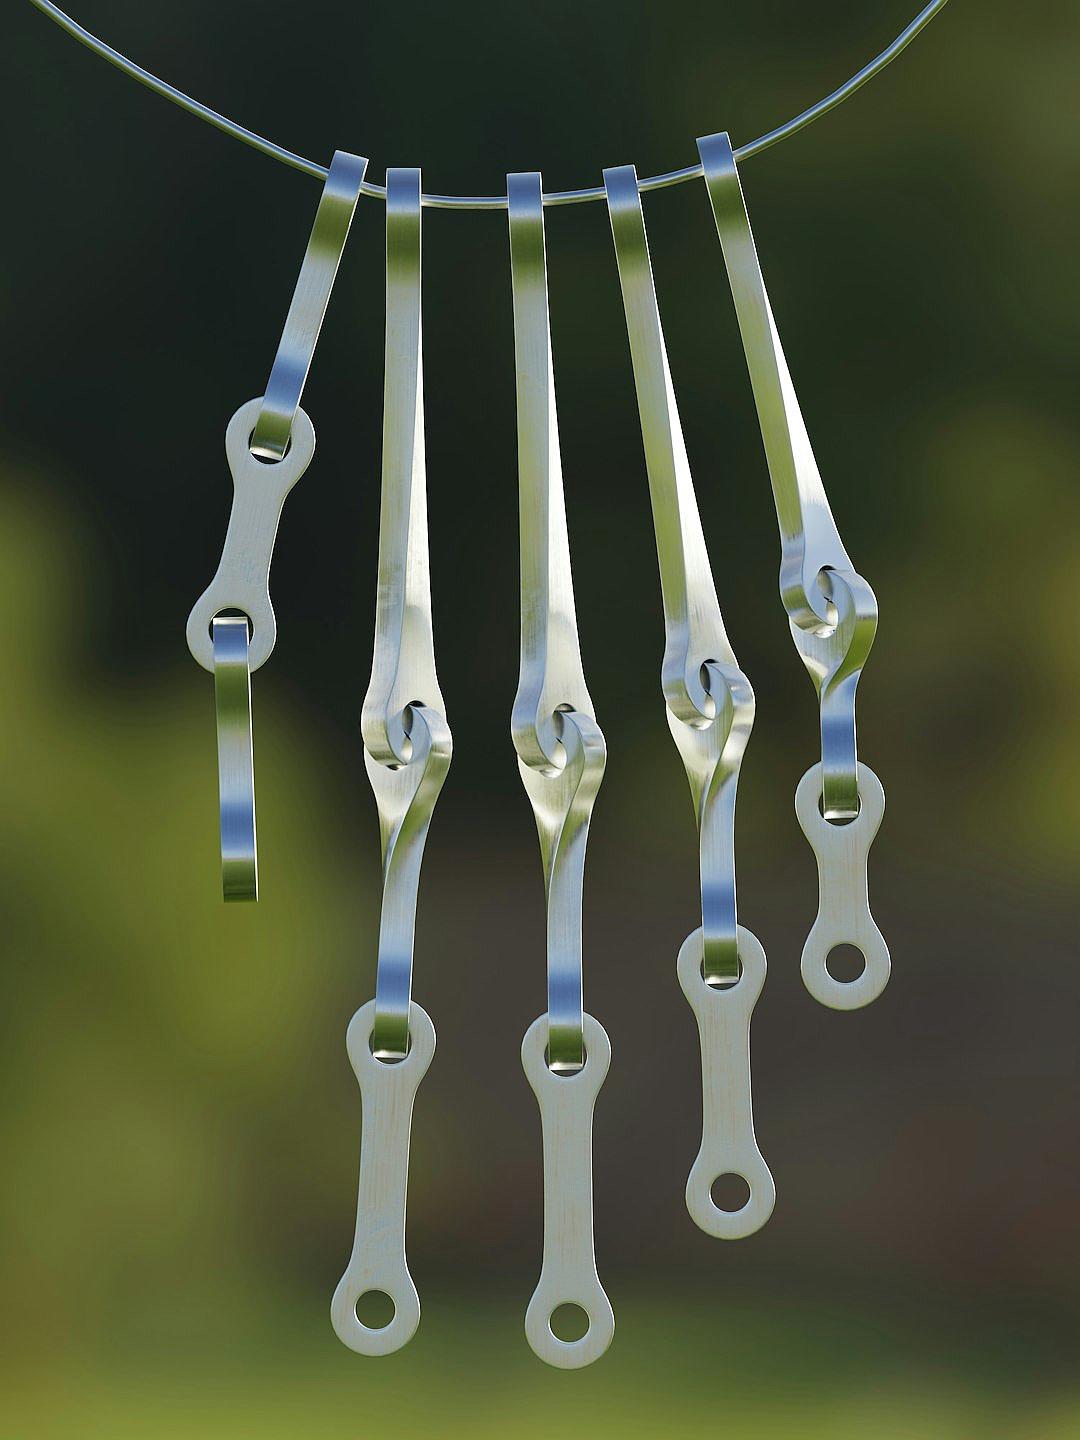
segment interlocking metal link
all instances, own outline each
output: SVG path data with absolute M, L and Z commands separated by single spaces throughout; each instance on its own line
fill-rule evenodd
M 725 133 L 698 140 L 705 178 L 733 295 L 770 472 L 781 539 L 780 589 L 795 643 L 819 693 L 821 704 L 824 815 L 829 819 L 849 819 L 858 814 L 855 689 L 876 632 L 878 608 L 871 587 L 855 572 L 835 525 L 796 396 L 763 281 L 732 148 Z
M 362 157 L 339 151 L 334 154 L 325 182 L 305 255 L 251 440 L 252 453 L 267 460 L 279 460 L 288 448 L 294 417 L 299 406 L 332 289 L 361 190 L 368 161 Z
M 219 781 L 221 863 L 223 899 L 228 902 L 258 900 L 258 880 L 252 734 L 248 619 L 243 617 L 216 617 L 212 624 Z
M 520 672 L 511 725 L 522 780 L 533 808 L 541 846 L 547 901 L 548 1063 L 557 1073 L 578 1070 L 583 1063 L 581 906 L 585 855 L 592 808 L 606 765 L 606 748 L 587 689 L 580 656 L 563 488 L 550 333 L 541 175 L 537 173 L 509 174 L 507 184 L 515 337 L 519 471 L 521 603 Z
M 739 977 L 734 848 L 734 810 L 739 769 L 754 717 L 754 695 L 728 641 L 715 589 L 674 394 L 653 278 L 646 231 L 634 166 L 605 170 L 604 175 L 628 330 L 652 505 L 665 618 L 666 640 L 662 679 L 670 727 L 686 768 L 699 828 L 705 979 L 710 983 L 730 983 Z
M 451 760 L 452 742 L 435 668 L 428 560 L 422 359 L 420 171 L 413 169 L 389 169 L 387 178 L 385 387 L 379 559 L 373 667 L 361 720 L 367 770 L 378 806 L 383 854 L 383 897 L 372 1043 L 377 1056 L 388 1060 L 407 1054 L 415 911 L 421 862 L 431 816 Z
M 864 799 L 858 778 L 863 771 L 880 790 L 878 778 L 858 762 L 856 735 L 856 689 L 876 634 L 879 609 L 871 587 L 855 570 L 838 534 L 804 423 L 763 280 L 732 147 L 726 133 L 698 140 L 700 157 L 737 314 L 768 463 L 781 538 L 780 587 L 794 642 L 819 694 L 821 732 L 820 811 L 824 821 L 856 825 Z M 835 982 L 824 969 L 827 957 L 808 941 L 802 971 L 813 994 L 824 1002 L 844 1009 L 867 1003 L 883 990 L 889 974 L 888 952 L 875 925 L 866 949 L 857 937 L 870 935 L 855 909 L 845 922 L 836 912 L 835 896 L 851 890 L 849 881 L 829 869 L 851 846 L 817 847 L 820 873 L 819 920 L 828 904 L 833 945 L 850 941 L 862 949 L 867 969 L 857 982 Z M 820 969 L 825 979 L 811 980 Z

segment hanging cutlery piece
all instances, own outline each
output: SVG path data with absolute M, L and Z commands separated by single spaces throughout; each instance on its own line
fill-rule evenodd
M 585 855 L 592 808 L 606 765 L 606 748 L 585 682 L 579 648 L 563 487 L 550 333 L 541 175 L 521 172 L 507 177 L 515 343 L 519 476 L 521 609 L 520 673 L 511 726 L 521 777 L 534 812 L 540 842 L 547 901 L 547 1011 L 532 1024 L 522 1045 L 522 1063 L 541 1110 L 544 1164 L 544 1245 L 542 1274 L 527 1310 L 525 1325 L 529 1345 L 541 1359 L 562 1369 L 590 1364 L 607 1350 L 614 1332 L 614 1313 L 598 1277 L 593 1245 L 592 1124 L 594 1102 L 608 1070 L 611 1048 L 603 1026 L 583 1009 L 581 911 Z M 551 1327 L 552 1314 L 562 1305 L 577 1305 L 588 1318 L 588 1329 L 577 1341 L 560 1340 Z
M 428 1015 L 411 999 L 415 913 L 421 863 L 432 813 L 450 764 L 452 743 L 435 668 L 428 560 L 422 359 L 420 171 L 390 168 L 387 173 L 385 396 L 378 582 L 373 666 L 361 720 L 366 766 L 378 807 L 383 859 L 383 889 L 375 999 L 361 1008 L 350 1023 L 346 1045 L 362 1093 L 363 1123 L 356 1229 L 352 1256 L 331 1302 L 332 1324 L 342 1342 L 359 1353 L 377 1355 L 399 1350 L 414 1334 L 420 1319 L 419 1301 L 405 1258 L 405 1216 L 411 1119 L 414 1095 L 434 1053 L 435 1033 Z M 394 1305 L 394 1317 L 381 1329 L 362 1323 L 356 1303 L 369 1291 L 383 1292 Z
M 315 449 L 315 431 L 300 401 L 366 169 L 366 159 L 336 151 L 325 185 L 265 394 L 239 407 L 226 428 L 226 453 L 234 485 L 233 504 L 217 574 L 193 608 L 187 623 L 187 642 L 193 657 L 216 677 L 223 896 L 229 901 L 258 899 L 254 788 L 251 765 L 250 674 L 264 663 L 275 646 L 276 622 L 269 592 L 269 573 L 281 511 L 288 493 L 306 471 Z M 237 738 L 244 725 L 241 691 L 246 695 L 247 750 L 242 759 L 243 774 L 236 772 Z M 241 621 L 246 638 L 219 625 L 225 618 Z
M 751 1014 L 765 976 L 765 957 L 758 942 L 737 920 L 734 841 L 735 802 L 739 770 L 754 718 L 754 695 L 726 637 L 703 534 L 672 383 L 656 295 L 635 167 L 605 169 L 604 178 L 627 324 L 652 505 L 667 637 L 661 678 L 669 725 L 689 779 L 699 831 L 702 926 L 685 941 L 679 963 L 680 981 L 697 1018 L 702 1043 L 703 1131 L 701 1149 L 687 1182 L 687 1207 L 699 1227 L 721 1238 L 742 1238 L 759 1229 L 769 1219 L 775 1200 L 774 1182 L 757 1146 L 750 1103 L 749 1036 Z M 751 1191 L 743 1207 L 730 1212 L 713 1203 L 714 1180 L 728 1174 L 740 1175 Z
M 855 692 L 877 630 L 878 608 L 872 589 L 855 571 L 838 534 L 795 393 L 762 276 L 735 159 L 726 133 L 698 140 L 703 171 L 735 305 L 768 462 L 781 538 L 780 588 L 795 645 L 819 693 L 822 759 L 799 783 L 796 805 L 798 820 L 816 854 L 819 872 L 819 914 L 804 947 L 800 969 L 809 992 L 822 1003 L 837 1009 L 856 1009 L 878 997 L 890 977 L 889 952 L 867 904 L 866 857 L 884 812 L 884 795 L 878 778 L 856 758 Z M 865 968 L 855 980 L 834 979 L 827 964 L 831 950 L 852 943 L 862 953 Z

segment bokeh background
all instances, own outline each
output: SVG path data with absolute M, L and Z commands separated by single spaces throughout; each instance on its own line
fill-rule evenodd
M 744 166 L 744 184 L 781 333 L 842 534 L 879 597 L 882 625 L 860 695 L 861 752 L 884 779 L 890 806 L 871 860 L 872 901 L 894 956 L 894 979 L 880 1003 L 854 1015 L 823 1011 L 801 989 L 797 958 L 816 903 L 815 867 L 791 812 L 795 782 L 817 753 L 815 702 L 778 605 L 775 520 L 753 407 L 707 198 L 695 183 L 649 197 L 645 206 L 676 387 L 727 627 L 759 699 L 738 805 L 740 904 L 771 960 L 753 1031 L 757 1130 L 780 1194 L 767 1230 L 736 1246 L 709 1240 L 689 1223 L 681 1192 L 700 1132 L 697 1039 L 673 967 L 696 907 L 695 839 L 689 798 L 658 690 L 662 627 L 648 497 L 609 225 L 602 205 L 553 211 L 548 228 L 555 354 L 583 655 L 611 758 L 595 814 L 586 892 L 587 1004 L 611 1032 L 615 1059 L 596 1114 L 597 1258 L 619 1319 L 612 1351 L 587 1373 L 548 1372 L 525 1347 L 521 1319 L 540 1266 L 540 1124 L 517 1058 L 522 1032 L 544 1005 L 542 888 L 535 836 L 507 733 L 516 676 L 516 489 L 510 299 L 504 218 L 429 212 L 425 227 L 427 434 L 436 644 L 456 752 L 428 845 L 418 925 L 416 995 L 436 1021 L 440 1048 L 417 1101 L 409 1208 L 410 1256 L 425 1319 L 408 1349 L 380 1362 L 350 1355 L 331 1334 L 327 1304 L 352 1242 L 360 1113 L 343 1041 L 347 1018 L 374 990 L 379 840 L 356 724 L 369 670 L 377 540 L 383 301 L 381 209 L 362 201 L 304 403 L 320 436 L 316 461 L 287 504 L 273 570 L 280 642 L 254 686 L 263 901 L 226 909 L 218 897 L 212 682 L 187 656 L 183 622 L 215 565 L 231 496 L 221 437 L 231 411 L 263 388 L 318 196 L 317 184 L 222 137 L 115 74 L 23 2 L 5 11 L 0 547 L 3 762 L 2 1434 L 13 1437 L 277 1437 L 699 1435 L 1059 1440 L 1080 1432 L 1078 1011 L 1080 431 L 1080 12 L 1067 1 L 955 0 L 899 62 L 836 114 Z M 336 146 L 424 169 L 429 189 L 496 191 L 507 169 L 543 168 L 550 187 L 597 182 L 602 165 L 634 160 L 642 174 L 691 162 L 698 133 L 755 137 L 836 86 L 907 23 L 915 0 L 703 4 L 699 0 L 433 4 L 78 1 L 77 17 L 166 78 L 286 145 L 326 161 Z

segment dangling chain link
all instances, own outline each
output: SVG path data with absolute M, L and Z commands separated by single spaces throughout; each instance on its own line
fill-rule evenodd
M 250 675 L 267 660 L 276 643 L 276 621 L 269 591 L 269 575 L 280 516 L 287 495 L 307 469 L 315 450 L 315 429 L 299 405 L 367 167 L 366 158 L 336 151 L 328 173 L 264 396 L 240 406 L 226 430 L 226 452 L 235 491 L 218 572 L 189 614 L 185 636 L 192 655 L 216 680 L 223 896 L 227 900 L 258 900 L 254 784 L 251 751 Z M 244 634 L 225 624 L 224 619 L 240 623 Z M 236 771 L 239 756 L 245 773 Z
M 855 691 L 876 634 L 878 611 L 873 589 L 854 569 L 837 531 L 793 386 L 762 275 L 732 147 L 726 133 L 698 140 L 703 171 L 736 309 L 769 468 L 781 538 L 780 587 L 794 642 L 819 694 L 822 758 L 814 803 L 825 821 L 858 828 L 864 864 L 836 869 L 836 856 L 847 854 L 856 837 L 822 848 L 814 817 L 798 817 L 816 853 L 822 882 L 818 922 L 803 952 L 802 971 L 808 987 L 823 1003 L 848 1009 L 876 998 L 890 977 L 888 950 L 865 905 L 865 854 L 881 820 L 870 821 L 878 806 L 863 807 L 855 723 Z M 826 963 L 831 948 L 850 941 L 862 949 L 866 967 L 856 982 L 838 982 L 829 974 Z
M 756 1144 L 750 1098 L 749 1034 L 752 1011 L 765 977 L 765 955 L 753 934 L 738 925 L 735 876 L 734 819 L 739 768 L 754 719 L 754 695 L 727 638 L 713 580 L 668 363 L 635 167 L 625 165 L 603 172 L 626 317 L 652 505 L 667 637 L 661 677 L 669 725 L 685 766 L 699 828 L 702 926 L 684 942 L 677 971 L 698 1022 L 702 1048 L 703 1130 L 701 1149 L 687 1183 L 687 1205 L 696 1223 L 713 1235 L 735 1239 L 752 1233 L 769 1219 L 776 1196 L 772 1178 Z M 713 1180 L 726 1171 L 742 1175 L 751 1194 L 743 1208 L 730 1213 L 715 1206 L 710 1193 Z
M 332 1323 L 342 1343 L 363 1354 L 387 1354 L 408 1343 L 420 1321 L 420 1303 L 405 1257 L 405 1220 L 412 1110 L 415 1094 L 435 1051 L 435 1030 L 426 1012 L 411 999 L 415 918 L 420 870 L 431 817 L 451 761 L 452 742 L 435 668 L 428 558 L 422 355 L 420 170 L 398 168 L 387 171 L 385 387 L 378 584 L 372 673 L 361 717 L 366 767 L 378 808 L 383 858 L 383 886 L 375 999 L 357 1010 L 348 1028 L 347 1049 L 361 1092 L 363 1119 L 356 1225 L 352 1255 L 331 1302 Z M 358 1300 L 371 1289 L 389 1295 L 395 1308 L 391 1322 L 377 1329 L 362 1322 L 355 1311 Z
M 612 1307 L 598 1277 L 593 1244 L 592 1121 L 594 1103 L 607 1071 L 611 1047 L 602 1025 L 582 1008 L 582 898 L 585 855 L 592 809 L 606 765 L 606 747 L 585 682 L 579 645 L 563 487 L 549 320 L 542 186 L 539 172 L 507 176 L 515 345 L 519 475 L 521 600 L 520 672 L 511 725 L 520 774 L 534 813 L 541 848 L 547 903 L 547 1012 L 531 1025 L 522 1046 L 522 1063 L 541 1110 L 544 1145 L 544 1251 L 542 1273 L 526 1314 L 526 1338 L 542 1360 L 565 1369 L 590 1364 L 607 1350 L 615 1328 Z M 579 1304 L 590 1320 L 586 1335 L 569 1343 L 551 1331 L 551 1314 L 563 1304 Z

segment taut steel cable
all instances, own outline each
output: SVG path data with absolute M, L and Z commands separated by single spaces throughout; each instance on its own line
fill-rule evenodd
M 49 0 L 31 0 L 32 4 L 82 44 L 133 79 L 219 129 L 268 156 L 320 180 L 327 179 L 327 168 L 252 132 L 157 77 L 100 40 Z M 948 0 L 932 0 L 886 48 L 829 95 L 785 123 L 733 151 L 739 163 L 792 136 L 838 106 L 892 62 L 945 6 Z M 429 208 L 488 210 L 506 209 L 507 196 L 463 196 L 424 194 L 421 203 Z M 702 165 L 698 164 L 639 180 L 639 190 L 645 193 L 702 177 Z M 605 200 L 606 192 L 603 186 L 544 193 L 544 206 L 563 205 Z M 362 194 L 385 201 L 386 188 L 364 180 Z

